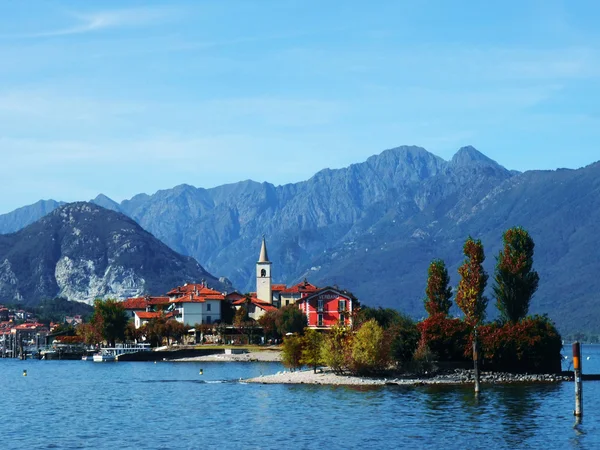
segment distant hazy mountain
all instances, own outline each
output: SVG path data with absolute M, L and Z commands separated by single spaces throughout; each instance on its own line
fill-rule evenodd
M 595 164 L 579 170 L 537 171 L 522 173 L 507 170 L 472 147 L 464 147 L 448 162 L 418 147 L 398 147 L 372 157 L 365 162 L 337 170 L 323 169 L 307 181 L 281 186 L 247 181 L 206 189 L 182 185 L 150 195 L 141 194 L 119 204 L 101 195 L 93 201 L 128 215 L 176 251 L 195 257 L 212 273 L 227 276 L 239 290 L 254 289 L 254 265 L 257 258 L 262 234 L 266 234 L 276 281 L 291 283 L 305 277 L 318 284 L 338 284 L 353 291 L 364 303 L 396 307 L 418 317 L 425 314 L 422 304 L 428 263 L 435 257 L 444 258 L 449 266 L 453 285 L 459 281 L 456 270 L 463 258 L 461 248 L 468 234 L 483 240 L 487 256 L 486 266 L 491 276 L 504 229 L 516 225 L 526 226 L 536 242 L 535 266 L 541 275 L 539 291 L 532 304 L 532 312 L 548 312 L 562 328 L 600 330 L 600 285 L 593 273 L 600 271 L 600 259 L 596 257 L 600 234 L 599 201 L 600 166 Z M 496 310 L 490 300 L 490 314 Z
M 22 207 L 9 213 L 0 215 L 0 234 L 13 233 L 32 223 L 61 206 L 65 202 L 58 202 L 54 200 L 40 200 L 34 204 Z
M 96 298 L 116 297 L 120 298 L 148 293 L 165 293 L 171 288 L 186 282 L 204 279 L 212 286 L 223 290 L 225 286 L 206 271 L 193 259 L 176 253 L 149 233 L 128 217 L 89 203 L 74 203 L 60 207 L 40 220 L 16 233 L 0 236 L 0 303 L 11 303 L 19 300 L 25 304 L 36 304 L 44 299 L 59 296 L 69 299 L 90 303 Z

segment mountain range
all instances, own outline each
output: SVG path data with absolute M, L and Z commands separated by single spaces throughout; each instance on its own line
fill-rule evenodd
M 175 251 L 195 258 L 211 273 L 227 277 L 241 291 L 253 290 L 255 263 L 263 233 L 267 236 L 276 281 L 290 283 L 306 278 L 316 284 L 337 284 L 352 291 L 366 304 L 395 307 L 416 317 L 424 316 L 423 301 L 428 263 L 435 257 L 446 260 L 454 286 L 458 283 L 457 269 L 463 259 L 462 244 L 469 235 L 482 240 L 487 256 L 485 267 L 492 274 L 503 231 L 512 226 L 525 226 L 536 242 L 535 267 L 540 274 L 540 287 L 532 302 L 532 312 L 549 314 L 562 329 L 600 330 L 600 283 L 594 275 L 600 268 L 596 254 L 600 224 L 600 162 L 578 170 L 530 171 L 522 173 L 508 170 L 472 147 L 463 147 L 448 162 L 419 147 L 405 146 L 385 151 L 361 163 L 337 170 L 324 169 L 306 181 L 279 186 L 249 180 L 208 189 L 182 185 L 150 195 L 140 194 L 118 203 L 103 195 L 97 196 L 93 203 L 128 216 Z M 59 202 L 46 201 L 0 216 L 0 231 L 13 232 L 39 218 Z M 495 309 L 490 301 L 489 316 L 493 317 Z

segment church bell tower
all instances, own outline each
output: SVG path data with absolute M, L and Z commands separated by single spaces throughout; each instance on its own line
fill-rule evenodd
M 268 258 L 265 236 L 263 236 L 262 244 L 258 261 L 256 265 L 256 275 L 257 279 L 256 288 L 257 297 L 258 299 L 272 304 L 273 299 L 272 290 L 271 263 Z

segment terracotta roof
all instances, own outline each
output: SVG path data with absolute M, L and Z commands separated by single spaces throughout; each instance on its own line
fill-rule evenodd
M 134 313 L 142 320 L 147 320 L 161 317 L 163 313 L 159 312 L 149 312 L 142 311 Z M 174 312 L 170 312 L 164 315 L 165 318 L 169 318 L 174 316 Z
M 305 279 L 304 281 L 288 288 L 281 291 L 282 294 L 291 293 L 312 293 L 317 291 L 321 289 L 310 283 Z
M 197 293 L 190 293 L 170 300 L 170 303 L 202 303 L 208 300 L 212 300 L 221 301 L 225 300 L 225 296 L 221 293 L 217 291 L 208 288 L 204 288 Z
M 272 290 L 275 291 L 282 291 L 288 288 L 286 284 L 273 284 L 272 286 Z
M 147 307 L 148 303 L 147 299 L 144 297 L 138 297 L 136 298 L 129 298 L 122 302 L 123 307 L 128 310 L 141 309 L 139 310 L 144 309 Z
M 170 298 L 168 297 L 148 297 L 148 299 L 147 300 L 149 305 L 157 305 L 168 304 L 170 300 Z
M 182 286 L 178 286 L 167 293 L 168 296 L 174 295 L 183 294 L 192 292 L 196 290 L 200 290 L 204 288 L 204 284 L 192 283 L 191 284 L 187 284 Z
M 231 301 L 235 301 L 239 299 L 245 298 L 245 296 L 236 291 L 230 293 L 225 296 L 225 299 Z
M 234 306 L 245 305 L 246 303 L 250 303 L 266 311 L 273 311 L 278 309 L 271 304 L 267 302 L 260 300 L 255 297 L 244 297 L 244 298 L 236 301 L 232 303 Z

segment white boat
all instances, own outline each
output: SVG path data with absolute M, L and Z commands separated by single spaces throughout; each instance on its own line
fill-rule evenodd
M 92 360 L 95 362 L 109 362 L 118 361 L 119 356 L 125 354 L 129 354 L 134 353 L 151 351 L 150 344 L 118 344 L 114 347 L 109 347 L 101 348 L 98 353 L 94 354 Z
M 92 360 L 95 362 L 111 362 L 116 361 L 116 355 L 98 353 L 93 355 Z

